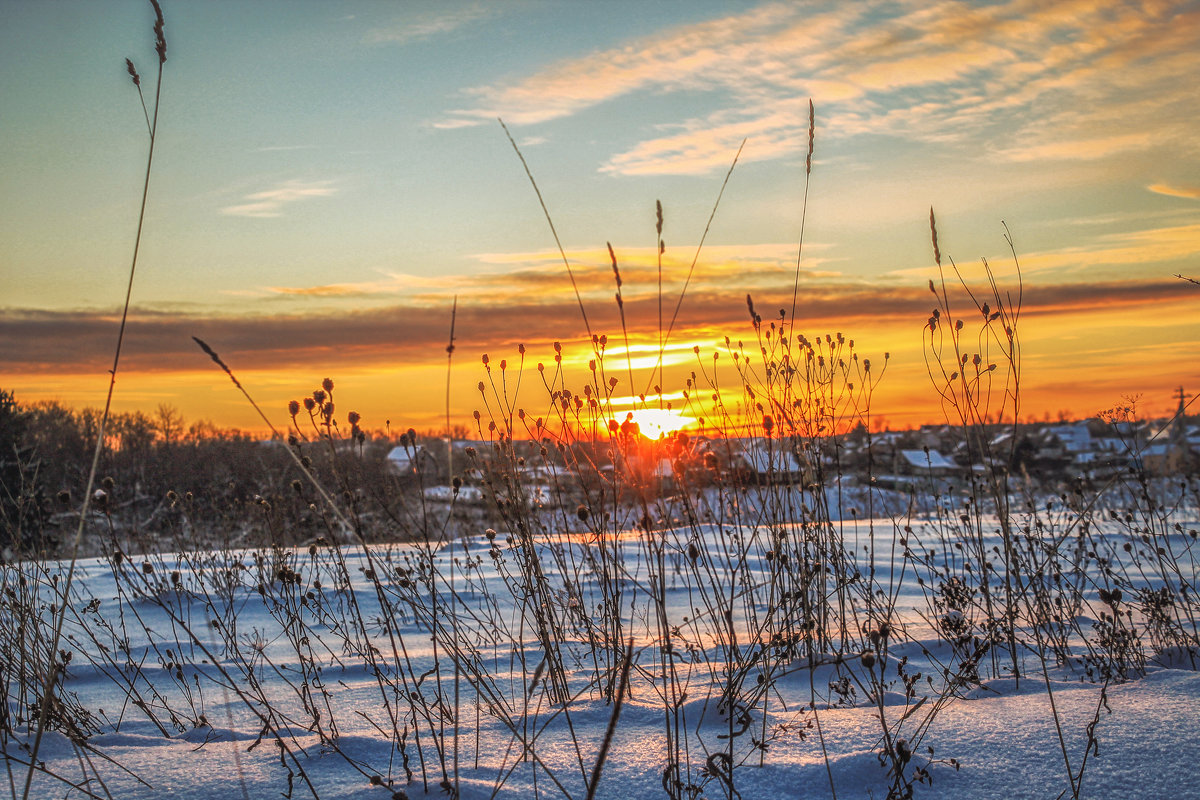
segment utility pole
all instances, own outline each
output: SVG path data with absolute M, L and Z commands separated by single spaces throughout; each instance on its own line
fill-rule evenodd
M 1176 413 L 1171 425 L 1169 440 L 1174 447 L 1181 448 L 1186 446 L 1187 426 L 1185 420 L 1185 416 L 1188 400 L 1194 396 L 1185 392 L 1181 384 L 1175 392 L 1178 399 L 1178 405 Z

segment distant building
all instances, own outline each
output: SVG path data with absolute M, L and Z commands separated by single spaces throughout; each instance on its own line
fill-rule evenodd
M 1087 420 L 1073 423 L 1054 425 L 1044 429 L 1044 433 L 1058 440 L 1062 447 L 1067 453 L 1076 454 L 1085 453 L 1091 451 L 1093 446 L 1093 439 Z
M 415 447 L 396 446 L 389 451 L 386 457 L 386 462 L 389 473 L 401 478 L 419 479 L 424 482 L 432 482 L 437 480 L 439 472 L 439 464 L 437 458 L 427 449 L 422 444 Z
M 803 479 L 805 471 L 804 465 L 790 446 L 784 441 L 745 439 L 736 442 L 736 446 L 731 449 L 730 468 L 744 477 L 759 481 L 772 480 L 779 482 L 794 482 Z
M 920 475 L 951 476 L 962 472 L 962 467 L 949 459 L 936 450 L 898 450 L 895 466 L 895 471 L 900 474 Z

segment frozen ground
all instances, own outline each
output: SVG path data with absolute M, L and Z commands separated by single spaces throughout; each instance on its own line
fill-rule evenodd
M 929 779 L 912 784 L 916 798 L 1071 797 L 1068 769 L 1081 774 L 1080 796 L 1095 798 L 1200 798 L 1200 676 L 1186 653 L 1162 649 L 1124 681 L 1087 680 L 1080 663 L 1044 667 L 1032 649 L 1022 648 L 1020 682 L 998 646 L 979 661 L 980 680 L 945 690 L 946 671 L 961 669 L 962 655 L 935 634 L 926 590 L 893 542 L 892 522 L 876 530 L 876 582 L 892 596 L 897 627 L 871 666 L 855 650 L 841 659 L 822 653 L 812 678 L 804 655 L 756 660 L 752 655 L 774 624 L 760 603 L 786 575 L 753 538 L 729 548 L 730 531 L 706 527 L 697 558 L 693 530 L 659 531 L 655 548 L 642 536 L 544 541 L 538 549 L 549 595 L 539 602 L 524 598 L 519 544 L 476 537 L 452 549 L 393 548 L 210 554 L 80 562 L 68 633 L 74 650 L 64 683 L 86 738 L 79 746 L 59 729 L 46 734 L 39 756 L 50 774 L 36 773 L 31 797 L 211 798 L 447 796 L 440 782 L 455 769 L 462 798 L 585 797 L 614 708 L 600 687 L 619 684 L 621 647 L 592 647 L 614 624 L 601 616 L 606 591 L 621 590 L 621 640 L 632 639 L 633 668 L 595 796 L 611 798 L 665 798 L 666 722 L 673 706 L 685 732 L 680 747 L 691 795 L 713 798 L 885 798 L 891 785 L 884 736 L 912 744 L 906 770 L 926 769 Z M 569 704 L 552 703 L 533 602 L 551 604 Z M 675 653 L 673 681 L 664 680 L 652 593 L 659 574 Z M 30 738 L 6 741 L 8 789 L 21 797 Z M 756 704 L 732 721 L 720 706 L 720 687 L 739 680 L 741 702 Z M 849 547 L 860 552 L 872 542 L 866 522 L 841 531 Z M 601 550 L 623 577 L 605 585 L 594 560 Z M 1089 631 L 1098 605 L 1090 588 L 1079 626 Z M 431 614 L 438 620 L 439 645 L 430 642 Z M 1161 578 L 1143 564 L 1143 579 L 1153 586 Z M 462 667 L 455 701 L 454 657 Z M 866 600 L 852 601 L 866 621 Z M 465 643 L 448 655 L 446 641 Z

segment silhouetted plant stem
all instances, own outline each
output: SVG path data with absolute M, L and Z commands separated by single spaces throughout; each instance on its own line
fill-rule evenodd
M 37 728 L 22 796 L 28 798 L 48 717 L 55 685 L 61 668 L 56 659 L 77 564 L 79 548 L 88 517 L 100 458 L 104 445 L 106 425 L 111 413 L 112 402 L 129 311 L 145 216 L 155 145 L 161 92 L 163 65 L 166 59 L 163 15 L 158 0 L 150 0 L 156 15 L 154 30 L 156 35 L 156 49 L 159 55 L 154 105 L 153 120 L 149 122 L 149 146 L 134 244 L 125 296 L 104 409 L 99 423 L 96 441 L 83 499 L 79 522 L 72 543 L 67 575 L 63 584 L 61 601 L 54 619 L 54 628 L 49 649 L 50 666 L 44 684 Z M 141 89 L 140 78 L 132 62 L 126 58 L 127 69 L 138 92 L 145 114 L 145 104 Z

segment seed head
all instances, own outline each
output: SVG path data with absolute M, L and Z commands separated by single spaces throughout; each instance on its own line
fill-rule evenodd
M 619 291 L 622 285 L 622 281 L 614 251 L 610 242 L 607 245 L 607 246 L 612 268 L 614 273 L 617 287 Z
M 934 252 L 935 262 L 940 268 L 941 264 L 941 256 L 938 244 L 938 239 L 934 211 L 931 205 L 930 212 L 930 224 L 932 241 Z M 931 291 L 933 288 L 933 282 L 931 279 L 930 284 Z
M 153 28 L 156 40 L 156 51 L 159 57 L 160 64 L 165 63 L 166 59 L 166 47 L 164 31 L 164 18 L 161 6 L 158 0 L 150 0 L 155 12 L 156 20 Z
M 806 159 L 806 175 L 811 174 L 812 157 L 814 150 L 815 128 L 815 110 L 811 98 L 809 101 L 809 132 L 808 153 Z

